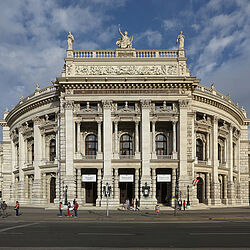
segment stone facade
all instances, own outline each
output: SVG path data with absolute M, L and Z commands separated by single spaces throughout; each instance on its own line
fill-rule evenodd
M 175 199 L 189 200 L 191 205 L 202 203 L 210 205 L 236 204 L 245 205 L 249 204 L 249 154 L 248 125 L 250 121 L 246 116 L 246 112 L 231 101 L 229 97 L 217 92 L 213 85 L 209 88 L 199 84 L 199 80 L 191 75 L 187 67 L 184 46 L 184 37 L 181 32 L 178 38 L 181 43 L 178 50 L 137 50 L 132 47 L 132 39 L 123 41 L 126 37 L 120 39 L 119 43 L 128 41 L 128 45 L 112 50 L 87 51 L 73 50 L 74 37 L 70 33 L 68 37 L 68 50 L 62 75 L 54 80 L 52 86 L 42 89 L 38 86 L 33 94 L 25 98 L 21 98 L 18 104 L 10 111 L 6 111 L 0 123 L 3 128 L 3 140 L 0 146 L 0 189 L 3 199 L 12 204 L 17 200 L 23 204 L 35 206 L 45 206 L 76 198 L 82 206 L 106 206 L 106 199 L 102 190 L 107 183 L 111 187 L 110 206 L 118 207 L 128 198 L 138 200 L 142 207 L 152 207 L 157 203 L 162 203 L 168 206 L 174 206 Z

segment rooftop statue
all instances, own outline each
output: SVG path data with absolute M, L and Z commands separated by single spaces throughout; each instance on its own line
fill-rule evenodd
M 68 50 L 72 50 L 73 48 L 74 38 L 72 34 L 71 33 L 70 31 L 67 38 L 68 46 Z
M 121 36 L 122 37 L 118 39 L 116 43 L 117 44 L 119 48 L 123 49 L 132 48 L 133 35 L 132 37 L 128 37 L 128 33 L 126 30 L 123 35 L 122 31 L 121 33 L 120 27 L 120 23 L 119 26 L 119 32 Z
M 177 38 L 176 43 L 180 42 L 179 43 L 179 50 L 182 49 L 184 49 L 184 44 L 185 36 L 184 36 L 182 31 L 180 31 L 180 33 Z

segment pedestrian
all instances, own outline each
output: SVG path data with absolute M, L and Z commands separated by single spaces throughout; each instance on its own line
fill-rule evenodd
M 178 203 L 179 210 L 181 210 L 182 206 L 182 200 L 180 199 L 179 198 Z
M 127 198 L 125 203 L 126 205 L 126 209 L 129 210 L 130 206 L 130 202 L 128 198 Z
M 73 201 L 73 206 L 75 206 L 76 200 L 75 198 Z
M 70 202 L 68 202 L 68 217 L 72 217 L 72 215 L 70 211 L 72 210 L 72 208 Z
M 60 202 L 59 205 L 59 217 L 62 217 L 62 202 Z
M 139 202 L 137 198 L 135 201 L 135 209 L 138 210 L 139 210 Z
M 134 199 L 132 199 L 131 204 L 132 210 L 135 210 L 135 203 Z
M 19 216 L 19 211 L 20 205 L 18 201 L 16 201 L 16 203 L 15 208 L 14 208 L 16 212 L 16 216 Z
M 186 201 L 184 199 L 183 204 L 183 208 L 185 212 L 186 206 Z
M 78 211 L 79 205 L 77 201 L 75 200 L 74 210 L 75 216 L 76 217 L 78 217 Z
M 1 205 L 2 212 L 2 216 L 3 218 L 7 217 L 7 212 L 6 214 L 7 206 L 7 205 L 5 201 L 3 201 Z

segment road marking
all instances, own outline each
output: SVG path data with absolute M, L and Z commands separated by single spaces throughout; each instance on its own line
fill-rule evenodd
M 30 223 L 28 224 L 15 226 L 2 229 L 0 229 L 0 233 L 3 232 L 4 232 L 18 228 L 21 228 L 33 225 L 37 224 L 39 223 Z
M 134 236 L 137 234 L 125 233 L 78 233 L 78 235 L 90 235 L 105 236 Z
M 249 235 L 250 233 L 250 232 L 241 232 L 243 233 L 237 232 L 210 232 L 206 233 L 189 233 L 189 235 L 243 235 L 243 234 L 245 235 Z

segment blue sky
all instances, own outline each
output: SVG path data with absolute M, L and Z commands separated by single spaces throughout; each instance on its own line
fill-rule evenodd
M 11 105 L 16 105 L 21 95 L 26 96 L 32 93 L 35 88 L 35 83 L 39 83 L 41 87 L 46 87 L 60 74 L 63 67 L 66 48 L 66 39 L 68 31 L 72 32 L 75 38 L 74 49 L 116 49 L 115 41 L 119 38 L 118 24 L 121 24 L 122 31 L 127 30 L 130 36 L 134 36 L 133 46 L 137 49 L 176 49 L 176 38 L 181 29 L 186 37 L 185 43 L 186 53 L 188 60 L 188 66 L 192 75 L 201 79 L 201 84 L 208 86 L 215 81 L 215 88 L 226 95 L 230 91 L 232 100 L 245 108 L 250 112 L 250 26 L 250 0 L 111 0 L 9 0 L 0 2 L 0 85 L 1 89 L 0 100 L 0 112 L 1 120 L 6 107 L 11 109 Z

